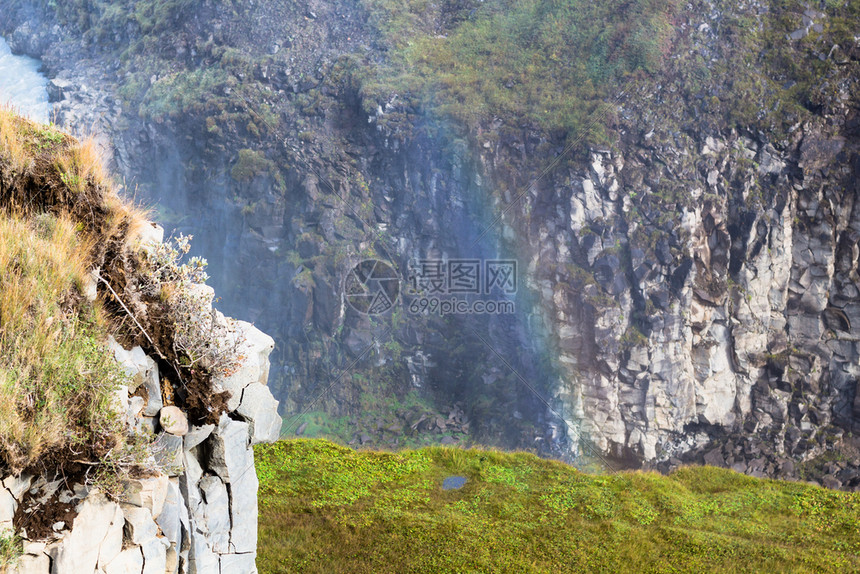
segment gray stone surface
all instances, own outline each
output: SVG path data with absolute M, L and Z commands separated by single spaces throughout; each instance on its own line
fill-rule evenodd
M 163 508 L 168 494 L 169 482 L 169 478 L 163 475 L 151 478 L 133 479 L 129 480 L 125 483 L 124 492 L 125 501 L 130 504 L 148 509 L 153 517 L 158 518 Z
M 112 562 L 108 564 L 104 570 L 106 574 L 141 574 L 143 570 L 144 562 L 142 551 L 139 547 L 132 547 L 122 551 Z
M 204 510 L 205 528 L 208 533 L 208 544 L 213 551 L 220 554 L 229 552 L 231 524 L 230 502 L 227 487 L 219 477 L 210 475 L 205 477 L 198 483 L 205 505 Z
M 277 440 L 281 430 L 282 420 L 277 411 L 278 403 L 267 386 L 260 383 L 252 383 L 243 390 L 241 402 L 236 412 L 250 423 L 251 443 L 256 444 L 264 442 L 272 442 Z
M 180 491 L 179 479 L 175 478 L 171 478 L 168 483 L 163 509 L 156 519 L 157 524 L 167 539 L 178 548 L 181 547 L 181 522 L 182 512 L 185 502 Z
M 167 551 L 169 547 L 169 543 L 163 538 L 153 538 L 141 544 L 141 551 L 143 555 L 144 563 L 142 574 L 165 574 L 167 567 Z
M 89 495 L 78 507 L 78 513 L 71 531 L 66 533 L 61 543 L 50 550 L 52 561 L 52 574 L 68 574 L 82 572 L 92 572 L 96 569 L 100 553 L 100 547 L 105 542 L 116 515 L 117 505 L 109 500 L 102 494 L 96 492 Z M 107 545 L 112 546 L 114 541 L 108 540 Z
M 47 89 L 50 102 L 58 102 L 64 99 L 68 93 L 74 90 L 75 88 L 74 84 L 68 80 L 61 78 L 53 78 L 48 82 Z
M 23 495 L 30 487 L 34 479 L 33 475 L 25 474 L 17 476 L 8 476 L 3 481 L 3 485 L 16 499 L 20 500 Z
M 32 555 L 34 554 L 23 554 L 13 568 L 9 570 L 8 574 L 51 574 L 51 562 L 49 557 L 44 554 Z
M 125 518 L 125 536 L 127 541 L 137 545 L 141 545 L 156 537 L 158 529 L 152 515 L 148 509 L 128 504 L 123 504 L 123 511 Z
M 184 438 L 184 447 L 186 450 L 194 448 L 205 441 L 210 436 L 216 425 L 212 424 L 208 424 L 200 426 L 192 426 Z
M 158 464 L 164 473 L 170 476 L 177 476 L 183 472 L 184 465 L 183 446 L 183 438 L 177 436 L 165 433 L 160 433 L 153 445 L 153 453 Z
M 167 551 L 169 544 L 166 538 L 158 536 L 158 527 L 149 510 L 141 507 L 124 504 L 123 509 L 126 518 L 125 529 L 126 540 L 140 548 L 144 560 L 143 574 L 164 574 L 166 567 Z
M 231 538 L 231 551 L 239 553 L 250 553 L 256 551 L 258 529 L 257 508 L 257 493 L 259 484 L 257 476 L 253 466 L 253 450 L 247 448 L 246 455 L 245 470 L 234 474 L 228 487 L 230 495 L 230 506 L 232 523 Z
M 220 476 L 227 483 L 252 469 L 253 462 L 252 450 L 250 452 L 249 427 L 248 423 L 232 420 L 228 415 L 222 415 L 217 429 L 209 440 L 211 454 L 208 463 L 208 468 Z
M 97 564 L 100 569 L 104 569 L 122 552 L 125 520 L 124 515 L 120 506 L 116 505 L 111 522 L 104 539 L 99 548 L 98 560 Z
M 189 566 L 188 570 L 189 574 L 210 574 L 219 572 L 220 565 L 218 555 L 211 550 L 208 544 L 205 534 L 194 528 L 190 536 L 189 559 Z
M 243 554 L 228 554 L 220 556 L 220 570 L 221 574 L 256 574 L 257 570 L 255 565 L 256 557 L 254 553 L 247 553 Z
M 242 321 L 235 321 L 233 337 L 239 341 L 238 353 L 245 358 L 237 368 L 231 371 L 229 375 L 220 375 L 213 378 L 213 383 L 218 390 L 231 392 L 231 397 L 228 402 L 228 410 L 233 411 L 238 407 L 242 396 L 242 390 L 248 385 L 255 382 L 266 384 L 269 370 L 269 355 L 274 348 L 274 340 L 268 335 L 255 328 L 252 324 Z
M 12 522 L 17 506 L 17 502 L 10 492 L 4 488 L 0 488 L 0 533 L 7 535 L 12 532 L 13 526 Z

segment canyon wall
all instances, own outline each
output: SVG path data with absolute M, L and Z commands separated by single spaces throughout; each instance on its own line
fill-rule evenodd
M 546 447 L 545 454 L 581 456 L 596 451 L 613 466 L 644 464 L 667 470 L 687 461 L 707 462 L 759 475 L 826 480 L 828 486 L 856 487 L 859 456 L 853 441 L 857 371 L 857 175 L 856 44 L 826 45 L 831 19 L 820 11 L 798 8 L 798 28 L 769 39 L 826 65 L 801 113 L 771 97 L 790 84 L 749 46 L 738 45 L 732 23 L 742 21 L 749 30 L 772 29 L 769 7 L 699 2 L 674 19 L 675 36 L 659 75 L 633 77 L 609 102 L 609 144 L 572 147 L 542 131 L 514 126 L 501 117 L 463 133 L 431 117 L 397 94 L 371 109 L 354 80 L 338 75 L 337 57 L 351 51 L 345 41 L 379 49 L 365 13 L 345 5 L 317 6 L 293 14 L 288 4 L 256 9 L 238 19 L 205 2 L 198 13 L 177 23 L 171 53 L 186 60 L 211 21 L 214 40 L 247 52 L 285 50 L 284 62 L 253 67 L 253 79 L 269 91 L 264 99 L 289 127 L 255 139 L 246 133 L 199 129 L 203 117 L 139 117 L 111 91 L 112 40 L 40 25 L 25 11 L 5 27 L 14 48 L 42 56 L 53 74 L 68 82 L 57 96 L 61 119 L 69 125 L 95 124 L 106 137 L 119 170 L 159 201 L 179 229 L 194 231 L 215 269 L 215 281 L 230 312 L 258 322 L 286 344 L 277 357 L 275 392 L 293 413 L 310 406 L 345 415 L 361 412 L 364 392 L 401 393 L 421 386 L 461 399 L 479 440 L 509 446 Z M 517 256 L 523 274 L 516 318 L 415 318 L 391 329 L 348 313 L 340 283 L 356 257 L 379 255 L 403 268 L 415 256 L 488 257 Z M 247 145 L 263 151 L 272 165 L 247 180 L 228 169 Z M 491 333 L 489 344 L 511 360 L 509 367 L 468 332 Z M 347 367 L 368 376 L 331 386 Z M 282 29 L 271 29 L 268 11 L 285 10 Z M 521 378 L 534 383 L 550 409 L 521 384 Z M 381 420 L 367 434 L 389 440 Z M 251 113 L 259 131 L 266 120 Z M 482 232 L 504 210 L 500 223 Z

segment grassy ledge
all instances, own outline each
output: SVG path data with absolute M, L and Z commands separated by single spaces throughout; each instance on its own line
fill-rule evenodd
M 603 476 L 584 474 L 568 466 L 528 454 L 435 447 L 391 453 L 356 451 L 322 440 L 293 440 L 255 447 L 260 481 L 260 533 L 258 567 L 262 574 L 290 572 L 360 573 L 685 572 L 844 572 L 860 570 L 860 496 L 797 483 L 758 479 L 715 467 L 688 467 L 667 476 L 652 473 L 626 472 Z M 455 474 L 469 479 L 460 490 L 442 490 L 442 480 Z
M 89 304 L 79 296 L 88 273 L 86 258 L 88 252 L 69 219 L 44 215 L 31 224 L 15 217 L 0 217 L 0 295 L 0 352 L 4 358 L 0 368 L 0 451 L 4 462 L 13 472 L 29 468 L 42 458 L 70 448 L 108 450 L 118 442 L 122 424 L 110 403 L 123 377 L 110 353 L 102 343 L 106 335 L 104 318 L 100 307 Z
M 106 264 L 110 251 L 125 243 L 129 230 L 142 219 L 139 213 L 122 202 L 109 185 L 92 142 L 80 142 L 50 126 L 39 125 L 20 118 L 8 109 L 0 109 L 0 267 L 0 353 L 0 467 L 4 474 L 69 469 L 80 460 L 96 461 L 123 442 L 123 427 L 114 402 L 124 376 L 104 342 L 114 329 L 102 301 L 96 298 L 92 270 Z

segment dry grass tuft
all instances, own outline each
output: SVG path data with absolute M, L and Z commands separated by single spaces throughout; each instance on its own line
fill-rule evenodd
M 12 171 L 20 173 L 24 171 L 32 163 L 32 158 L 27 154 L 22 141 L 19 136 L 19 130 L 20 118 L 14 115 L 8 107 L 0 107 L 0 155 L 10 166 Z

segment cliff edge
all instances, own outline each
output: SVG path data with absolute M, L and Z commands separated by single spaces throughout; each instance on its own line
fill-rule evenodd
M 250 324 L 226 318 L 212 306 L 214 291 L 206 285 L 205 260 L 186 257 L 189 237 L 163 241 L 163 231 L 117 195 L 90 141 L 83 143 L 49 126 L 35 124 L 0 109 L 0 258 L 4 272 L 0 280 L 0 400 L 4 404 L 0 418 L 0 571 L 31 574 L 256 572 L 257 522 L 257 483 L 252 445 L 277 439 L 281 425 L 276 402 L 266 386 L 273 340 Z

